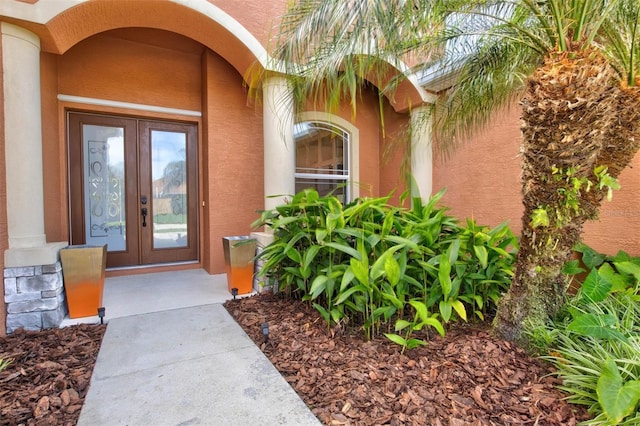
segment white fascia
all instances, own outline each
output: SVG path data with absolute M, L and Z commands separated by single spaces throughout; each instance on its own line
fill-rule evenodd
M 176 3 L 205 15 L 222 26 L 237 37 L 253 54 L 264 68 L 268 65 L 269 59 L 266 50 L 258 40 L 241 24 L 221 9 L 205 0 L 170 0 Z M 0 16 L 5 16 L 36 23 L 45 24 L 61 13 L 88 0 L 45 0 L 32 4 L 16 1 L 0 0 Z
M 0 3 L 0 16 L 5 16 L 27 21 L 41 24 L 45 24 L 59 14 L 70 8 L 89 0 L 47 0 L 32 4 L 23 2 L 2 0 Z

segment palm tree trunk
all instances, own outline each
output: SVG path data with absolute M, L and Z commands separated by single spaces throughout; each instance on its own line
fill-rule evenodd
M 568 282 L 561 270 L 572 255 L 572 249 L 579 240 L 584 222 L 597 217 L 600 204 L 608 190 L 597 188 L 597 179 L 593 172 L 596 166 L 605 165 L 609 167 L 610 176 L 616 177 L 630 162 L 637 151 L 640 138 L 640 98 L 638 90 L 620 87 L 614 71 L 605 59 L 596 51 L 554 53 L 548 56 L 545 62 L 528 80 L 526 93 L 522 101 L 522 185 L 524 209 L 520 247 L 513 283 L 499 305 L 494 327 L 497 334 L 527 347 L 529 343 L 523 329 L 540 327 L 562 307 Z M 533 222 L 534 213 L 541 208 L 548 214 L 549 223 L 546 227 Z M 579 189 L 573 185 L 577 182 L 583 182 Z M 588 189 L 587 180 L 594 184 Z

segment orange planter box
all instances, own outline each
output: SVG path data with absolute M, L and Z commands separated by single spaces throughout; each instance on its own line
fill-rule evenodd
M 70 318 L 78 318 L 94 316 L 98 315 L 98 308 L 102 307 L 102 302 L 106 265 L 107 245 L 102 246 L 71 246 L 60 251 L 66 297 Z

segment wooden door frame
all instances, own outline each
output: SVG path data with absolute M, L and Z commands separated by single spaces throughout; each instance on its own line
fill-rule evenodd
M 188 197 L 188 242 L 187 247 L 170 249 L 153 249 L 153 236 L 152 227 L 141 228 L 140 259 L 143 265 L 173 262 L 190 261 L 197 259 L 199 250 L 198 205 L 199 193 L 197 183 L 198 179 L 197 148 L 197 125 L 193 124 L 150 120 L 139 120 L 138 134 L 140 138 L 139 154 L 141 158 L 139 162 L 139 195 L 148 195 L 148 212 L 153 213 L 153 196 L 151 192 L 153 180 L 151 174 L 150 161 L 144 161 L 145 157 L 150 160 L 151 153 L 144 150 L 151 148 L 150 137 L 150 132 L 154 130 L 180 132 L 185 131 L 187 147 L 186 158 L 187 164 L 187 186 L 190 190 Z M 144 184 L 148 185 L 149 194 L 143 194 L 140 187 Z M 168 258 L 169 253 L 176 256 L 172 259 Z M 193 146 L 189 145 L 189 141 L 192 141 Z M 138 203 L 138 208 L 143 207 Z
M 120 252 L 109 252 L 107 268 L 136 268 L 168 265 L 173 262 L 186 262 L 191 263 L 200 261 L 200 229 L 199 204 L 200 194 L 199 183 L 200 179 L 199 174 L 200 162 L 198 152 L 199 141 L 198 136 L 199 123 L 175 119 L 166 119 L 144 116 L 133 116 L 72 109 L 66 109 L 65 113 L 67 125 L 66 133 L 67 137 L 69 192 L 69 219 L 70 241 L 73 245 L 86 244 L 85 233 L 83 152 L 82 129 L 83 124 L 103 126 L 123 127 L 125 131 L 124 138 L 136 138 L 135 149 L 125 150 L 126 161 L 133 161 L 139 165 L 140 123 L 157 123 L 161 125 L 189 127 L 191 129 L 187 138 L 192 137 L 192 146 L 187 161 L 193 169 L 193 173 L 187 172 L 190 198 L 189 202 L 192 215 L 189 225 L 193 252 L 189 259 L 178 257 L 155 264 L 153 260 L 159 256 L 151 256 L 146 263 L 142 263 L 141 232 L 138 232 L 138 226 L 126 226 L 127 250 Z M 136 191 L 126 191 L 126 201 L 127 209 L 126 216 L 127 224 L 138 223 L 140 208 L 139 210 L 140 177 L 136 176 Z M 129 260 L 135 255 L 137 260 L 134 264 Z

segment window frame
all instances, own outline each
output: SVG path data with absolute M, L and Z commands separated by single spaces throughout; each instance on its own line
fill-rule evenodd
M 301 179 L 312 179 L 328 181 L 344 181 L 345 185 L 345 202 L 349 202 L 358 197 L 358 187 L 355 183 L 359 177 L 358 157 L 359 133 L 357 128 L 349 122 L 337 116 L 331 114 L 319 112 L 306 112 L 298 114 L 294 126 L 307 122 L 316 125 L 321 128 L 343 137 L 343 156 L 346 157 L 346 165 L 343 169 L 343 174 L 314 173 L 298 172 L 297 159 L 297 145 L 298 141 L 294 133 L 294 138 L 296 161 L 294 176 L 294 181 Z

